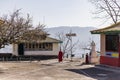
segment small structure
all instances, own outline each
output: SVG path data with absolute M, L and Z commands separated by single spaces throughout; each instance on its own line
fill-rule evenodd
M 117 23 L 112 25 L 105 28 L 94 30 L 90 32 L 93 34 L 100 34 L 100 38 L 101 48 L 100 64 L 104 64 L 107 65 L 120 67 L 120 22 Z
M 61 41 L 50 37 L 46 37 L 46 39 L 45 40 L 35 41 L 37 42 L 33 41 L 35 42 L 27 41 L 22 41 L 19 43 L 18 44 L 16 43 L 13 44 L 13 53 L 11 54 L 18 56 L 26 56 L 41 55 L 56 55 L 57 56 L 59 52 L 60 48 L 59 43 L 61 43 Z
M 95 49 L 95 45 L 96 47 L 94 40 L 93 42 L 92 40 L 91 45 L 90 58 L 90 63 L 94 63 L 95 64 L 99 62 L 99 58 Z

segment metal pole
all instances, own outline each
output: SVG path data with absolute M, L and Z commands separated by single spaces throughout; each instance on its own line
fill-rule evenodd
M 71 38 L 71 62 L 72 60 L 72 36 Z

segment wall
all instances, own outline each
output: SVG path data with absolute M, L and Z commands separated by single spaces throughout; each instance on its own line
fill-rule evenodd
M 101 42 L 100 46 L 101 44 L 100 50 L 101 48 L 101 55 L 104 56 L 105 54 L 105 34 L 101 34 L 100 37 L 100 44 Z
M 11 54 L 18 56 L 18 45 L 17 44 L 13 44 L 13 53 Z
M 100 64 L 103 64 L 113 66 L 117 66 L 118 68 L 119 64 L 118 58 L 109 57 L 105 56 L 101 56 L 100 59 Z
M 117 66 L 118 68 L 119 64 L 119 52 L 106 51 L 105 48 L 106 47 L 105 42 L 106 41 L 105 38 L 105 34 L 101 34 L 101 53 L 100 60 L 100 64 L 103 64 L 113 66 Z
M 25 50 L 24 55 L 58 55 L 59 50 L 59 46 L 58 43 L 53 43 L 53 51 L 26 51 Z

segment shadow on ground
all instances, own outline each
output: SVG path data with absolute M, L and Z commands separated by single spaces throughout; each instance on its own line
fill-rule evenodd
M 0 61 L 32 61 L 36 60 L 34 61 L 38 60 L 36 61 L 44 60 L 53 59 L 57 59 L 57 56 L 55 55 L 43 55 L 29 56 L 21 56 L 7 55 L 1 55 L 0 53 Z
M 79 69 L 66 69 L 66 70 L 74 72 L 80 74 L 85 75 L 85 76 L 93 78 L 98 80 L 120 80 L 120 78 L 118 79 L 117 78 L 115 79 L 116 78 L 112 79 L 115 75 L 115 74 L 118 75 L 119 74 L 120 76 L 120 73 L 115 73 L 115 72 L 102 69 L 94 67 L 89 67 L 91 68 Z M 111 78 L 110 79 L 110 77 L 111 77 Z

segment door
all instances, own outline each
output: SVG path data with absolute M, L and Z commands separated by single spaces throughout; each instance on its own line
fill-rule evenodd
M 24 45 L 25 44 L 22 43 L 18 44 L 18 55 L 24 55 Z

